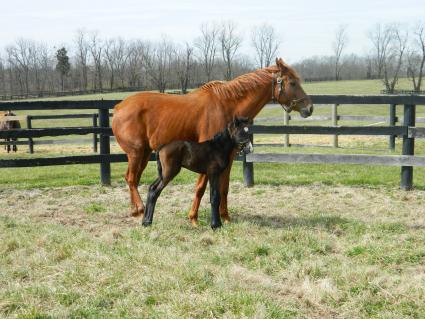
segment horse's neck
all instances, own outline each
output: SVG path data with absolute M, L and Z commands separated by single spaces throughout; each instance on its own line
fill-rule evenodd
M 261 84 L 257 86 L 256 90 L 251 91 L 237 102 L 234 106 L 233 111 L 234 109 L 234 115 L 243 116 L 253 119 L 271 99 L 272 95 L 272 91 L 271 87 L 272 79 L 270 79 L 270 83 Z

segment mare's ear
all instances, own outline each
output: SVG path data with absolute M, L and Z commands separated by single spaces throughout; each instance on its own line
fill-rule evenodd
M 282 59 L 283 58 L 276 58 L 276 64 L 278 67 L 281 73 L 281 76 L 283 76 L 287 74 L 288 74 L 289 70 L 289 69 Z

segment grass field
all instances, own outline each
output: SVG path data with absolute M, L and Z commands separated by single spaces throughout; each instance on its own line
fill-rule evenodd
M 414 168 L 414 191 L 399 191 L 400 167 L 343 165 L 255 164 L 255 188 L 243 187 L 241 163 L 235 163 L 232 173 L 229 200 L 231 223 L 214 233 L 210 228 L 208 195 L 202 200 L 199 227 L 192 227 L 186 217 L 193 195 L 195 174 L 185 171 L 178 176 L 159 198 L 153 226 L 146 229 L 128 215 L 128 193 L 123 177 L 126 164 L 112 164 L 112 187 L 99 187 L 99 165 L 78 165 L 32 168 L 0 169 L 0 318 L 355 318 L 425 318 L 425 218 L 425 168 Z M 256 152 L 290 152 L 400 154 L 402 141 L 398 140 L 394 153 L 387 150 L 387 138 L 340 136 L 340 149 L 327 148 L 267 147 L 256 148 Z M 381 88 L 379 81 L 341 81 L 305 84 L 308 93 L 377 94 Z M 91 153 L 90 145 L 36 146 L 34 156 L 48 156 Z M 340 114 L 371 115 L 387 115 L 387 106 L 340 106 Z M 330 144 L 331 136 L 292 136 L 291 143 Z M 142 178 L 141 193 L 145 199 L 147 186 L 156 176 L 156 166 L 151 162 Z M 34 127 L 91 125 L 88 120 L 40 122 Z M 278 135 L 257 135 L 255 143 L 280 143 L 283 137 Z M 273 105 L 263 110 L 259 117 L 282 117 L 282 109 Z M 6 154 L 1 149 L 0 158 L 29 157 L 25 146 L 16 154 Z M 425 143 L 417 139 L 416 153 L 425 155 Z M 330 114 L 329 105 L 315 108 L 315 114 Z M 121 99 L 127 94 L 101 96 L 106 99 Z M 418 106 L 418 115 L 425 116 L 423 108 Z M 97 95 L 80 97 L 87 99 L 101 98 Z M 119 152 L 118 146 L 113 144 L 113 152 Z M 364 122 L 355 125 L 370 125 Z

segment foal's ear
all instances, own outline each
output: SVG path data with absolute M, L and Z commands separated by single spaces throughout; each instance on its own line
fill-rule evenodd
M 240 121 L 239 122 L 239 117 L 235 115 L 233 118 L 232 123 L 233 125 L 237 127 L 239 125 Z

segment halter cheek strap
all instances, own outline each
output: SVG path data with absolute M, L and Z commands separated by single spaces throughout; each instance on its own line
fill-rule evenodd
M 282 77 L 276 77 L 275 78 L 275 73 L 272 73 L 273 76 L 272 81 L 272 99 L 273 103 L 274 103 L 278 102 L 287 113 L 291 112 L 293 108 L 299 100 L 298 101 L 297 99 L 295 105 L 293 102 L 292 100 L 290 106 L 280 103 L 279 100 L 282 94 L 284 94 L 284 82 Z M 278 86 L 278 96 L 276 100 L 275 93 L 275 84 L 274 79 L 276 78 L 276 82 Z

